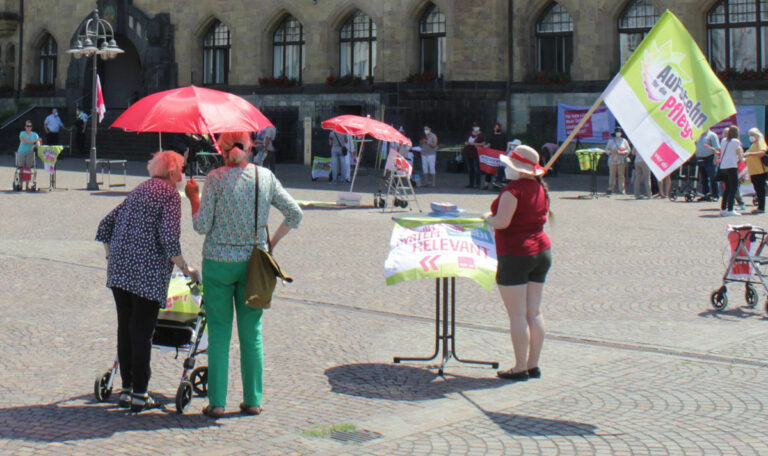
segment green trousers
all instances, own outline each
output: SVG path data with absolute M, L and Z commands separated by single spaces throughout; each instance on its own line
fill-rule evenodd
M 261 319 L 263 310 L 245 306 L 245 284 L 248 262 L 227 263 L 204 259 L 202 264 L 204 297 L 208 326 L 209 345 L 208 350 L 209 365 L 208 376 L 208 394 L 210 406 L 224 407 L 226 403 L 228 380 L 228 365 L 234 313 L 237 313 L 237 325 L 241 356 L 241 373 L 245 403 L 250 406 L 261 405 L 263 382 L 263 353 L 261 331 Z

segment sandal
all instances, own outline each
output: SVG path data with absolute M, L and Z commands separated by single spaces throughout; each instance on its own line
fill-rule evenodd
M 241 412 L 247 415 L 260 415 L 264 409 L 260 406 L 248 406 L 245 402 L 241 402 L 239 407 L 240 407 Z
M 202 414 L 211 418 L 217 419 L 223 417 L 225 413 L 224 407 L 214 407 L 210 405 L 205 405 L 202 410 Z

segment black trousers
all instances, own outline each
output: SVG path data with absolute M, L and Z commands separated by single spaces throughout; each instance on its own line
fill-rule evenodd
M 768 173 L 762 173 L 764 174 L 752 175 L 751 177 L 751 181 L 754 187 L 756 193 L 758 206 L 758 210 L 763 211 L 765 210 L 766 184 L 766 178 L 768 177 Z
M 152 339 L 159 311 L 160 303 L 146 299 L 119 288 L 112 288 L 117 310 L 118 323 L 117 340 L 119 365 L 124 389 L 132 388 L 134 393 L 146 393 L 151 373 L 150 367 Z
M 732 168 L 722 169 L 721 170 L 725 175 L 725 187 L 721 203 L 721 210 L 733 211 L 734 202 L 738 191 L 738 173 L 737 168 Z
M 59 142 L 59 132 L 48 132 L 46 136 L 46 145 L 60 145 Z

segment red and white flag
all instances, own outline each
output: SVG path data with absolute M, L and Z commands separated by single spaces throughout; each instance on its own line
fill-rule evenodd
M 99 76 L 97 75 L 97 96 L 96 111 L 98 114 L 98 119 L 100 123 L 103 119 L 106 111 L 106 109 Z
M 500 167 L 502 166 L 499 156 L 505 152 L 489 148 L 477 147 L 479 158 L 479 166 L 481 171 L 487 174 L 495 175 Z

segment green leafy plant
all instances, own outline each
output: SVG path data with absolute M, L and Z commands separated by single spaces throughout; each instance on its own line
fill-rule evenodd
M 348 74 L 348 75 L 337 77 L 333 75 L 329 75 L 326 79 L 326 84 L 333 86 L 354 86 L 359 85 L 363 80 L 359 77 L 354 75 Z
M 431 82 L 437 79 L 437 76 L 431 71 L 427 71 L 422 73 L 417 73 L 419 72 L 409 74 L 405 79 L 405 82 L 411 83 L 414 82 Z
M 271 76 L 269 77 L 263 77 L 258 79 L 259 85 L 263 87 L 273 87 L 286 88 L 294 86 L 299 85 L 299 81 L 294 78 L 289 78 L 283 74 L 278 77 Z

